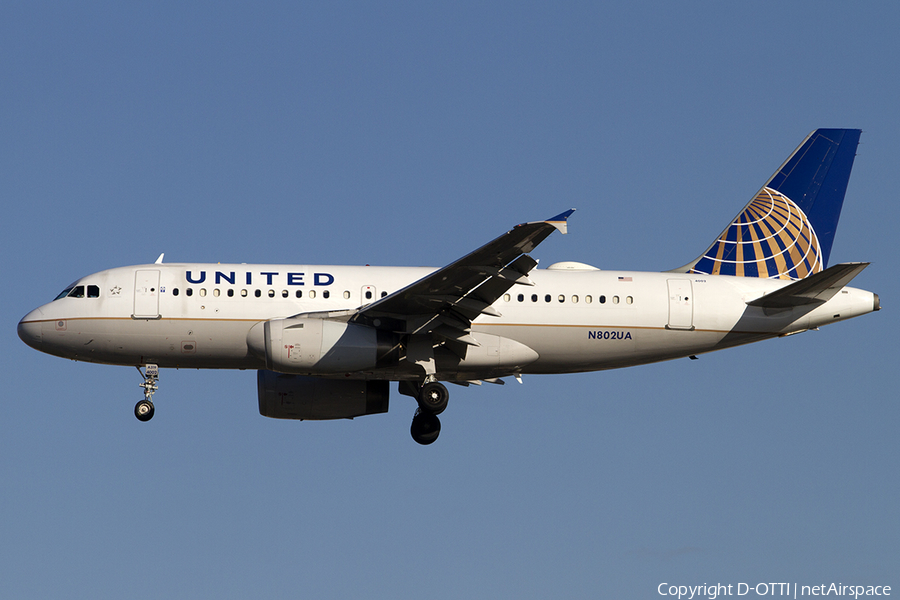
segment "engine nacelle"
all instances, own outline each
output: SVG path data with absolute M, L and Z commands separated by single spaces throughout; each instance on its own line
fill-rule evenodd
M 258 324 L 251 329 L 247 342 L 252 353 L 265 358 L 267 369 L 281 373 L 332 373 L 353 372 L 388 365 L 396 354 L 396 346 L 393 342 L 391 334 L 366 326 L 315 318 L 294 317 L 283 319 L 275 319 Z
M 389 383 L 385 381 L 366 381 L 362 380 L 330 379 L 276 373 L 271 371 L 258 370 L 258 389 L 259 411 L 261 415 L 272 418 L 306 420 L 322 420 L 348 418 L 372 414 L 384 413 L 388 411 L 389 395 Z

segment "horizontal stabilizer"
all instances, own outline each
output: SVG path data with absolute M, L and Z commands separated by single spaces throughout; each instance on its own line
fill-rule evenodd
M 811 304 L 827 302 L 855 277 L 871 263 L 861 262 L 859 263 L 841 263 L 786 286 L 774 292 L 765 295 L 755 300 L 747 302 L 748 305 L 763 308 L 782 309 Z

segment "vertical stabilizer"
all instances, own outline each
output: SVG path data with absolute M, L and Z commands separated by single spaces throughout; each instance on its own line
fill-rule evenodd
M 700 274 L 731 275 L 795 280 L 820 272 L 827 266 L 861 131 L 857 129 L 818 129 L 807 137 L 703 255 L 676 271 Z

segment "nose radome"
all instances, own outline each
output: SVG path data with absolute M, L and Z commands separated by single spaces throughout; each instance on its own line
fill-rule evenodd
M 22 341 L 31 347 L 40 350 L 42 341 L 42 320 L 44 315 L 39 309 L 35 309 L 28 314 L 18 323 L 17 330 L 18 335 Z

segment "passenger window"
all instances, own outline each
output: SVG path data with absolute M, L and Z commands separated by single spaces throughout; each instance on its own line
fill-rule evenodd
M 100 295 L 100 288 L 95 285 L 87 285 L 87 298 L 98 298 Z
M 558 299 L 560 303 L 564 303 L 565 299 L 565 296 L 562 294 L 561 293 L 558 297 Z
M 269 289 L 271 290 L 268 290 L 268 297 L 273 298 L 275 297 L 275 292 L 273 289 Z
M 523 302 L 524 300 L 524 294 L 519 294 L 517 297 L 518 302 Z
M 547 303 L 551 302 L 552 297 L 551 296 L 550 294 L 546 294 L 544 299 Z
M 351 294 L 350 293 L 349 291 L 344 291 L 343 294 L 343 298 L 346 299 L 350 299 Z M 367 297 L 370 298 L 371 298 L 371 292 L 367 292 Z
M 242 289 L 240 294 L 242 298 L 243 297 L 247 297 L 248 296 L 248 292 L 246 289 Z
M 605 295 L 600 295 L 598 299 L 599 303 L 604 304 L 605 304 L 606 300 L 606 299 Z
M 220 295 L 220 290 L 217 288 L 213 290 L 213 296 L 215 297 L 219 297 Z
M 199 296 L 201 297 L 205 297 L 206 295 L 206 290 L 205 288 L 201 288 L 199 291 Z
M 296 290 L 295 295 L 296 298 L 301 298 L 302 296 L 302 291 L 300 290 Z
M 592 301 L 592 296 L 590 295 L 586 295 L 585 298 L 585 302 L 586 304 L 590 304 Z
M 227 296 L 229 297 L 233 297 L 234 295 L 234 290 L 232 289 L 228 289 L 227 292 Z
M 538 300 L 538 296 L 537 294 L 533 294 L 531 297 L 532 302 L 537 302 Z
M 261 295 L 261 290 L 257 289 L 256 289 L 254 293 L 255 297 L 260 298 L 262 294 Z
M 173 296 L 178 296 L 179 294 L 179 289 L 177 288 L 173 288 L 172 293 Z
M 631 296 L 627 296 L 626 299 L 626 304 L 630 304 L 629 305 L 633 304 L 633 297 Z
M 579 299 L 580 298 L 576 295 L 573 295 L 572 298 L 572 302 L 574 303 L 578 303 Z
M 186 293 L 187 296 L 192 296 L 193 292 L 192 288 L 187 288 L 185 293 Z
M 618 304 L 619 302 L 619 298 L 616 294 L 616 296 L 613 296 L 612 300 L 613 304 Z
M 384 291 L 382 292 L 381 293 L 381 297 L 383 298 L 387 296 L 389 294 L 385 291 Z
M 324 299 L 328 299 L 330 296 L 330 291 L 328 290 L 324 290 L 323 293 L 323 297 Z
M 84 298 L 85 294 L 84 286 L 80 285 L 73 288 L 67 297 L 80 298 Z
M 310 299 L 314 299 L 316 295 L 316 294 L 315 290 L 311 290 L 310 292 L 309 290 L 308 296 Z
M 288 290 L 283 290 L 282 292 L 282 296 L 283 298 L 287 298 L 289 297 L 289 293 Z
M 505 302 L 509 302 L 511 299 L 511 298 L 510 294 L 505 294 L 504 296 L 504 300 Z
M 366 290 L 365 295 L 365 299 L 369 300 L 372 299 L 372 291 L 370 290 Z M 346 296 L 344 297 L 348 297 L 350 296 Z

